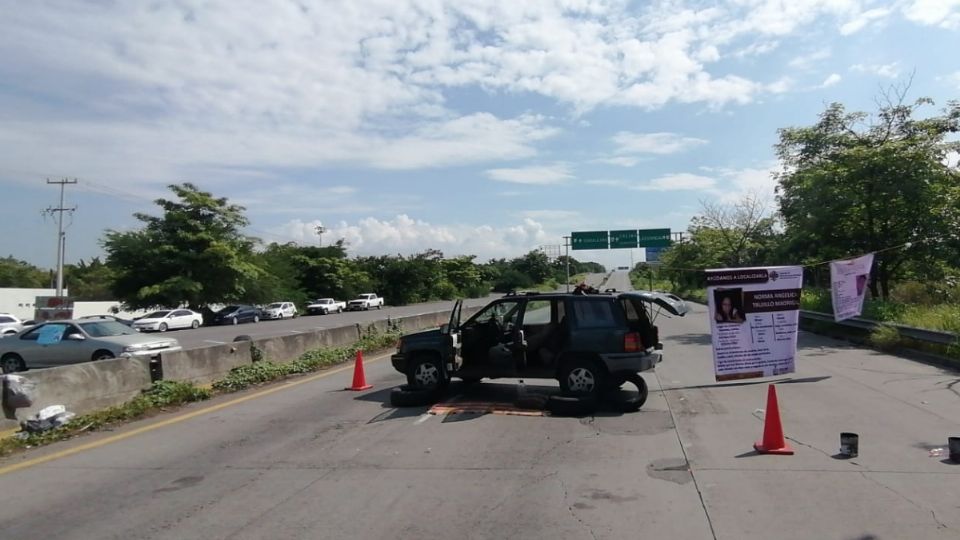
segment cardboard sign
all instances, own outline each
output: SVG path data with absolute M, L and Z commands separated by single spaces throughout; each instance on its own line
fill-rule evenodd
M 798 266 L 783 267 L 714 269 L 706 271 L 708 303 L 712 337 L 716 381 L 775 376 L 794 372 L 803 268 Z
M 836 322 L 861 315 L 874 259 L 873 253 L 855 259 L 830 262 L 832 303 Z
M 66 326 L 62 324 L 48 324 L 41 328 L 36 342 L 41 345 L 48 345 L 57 343 L 61 341 L 66 328 Z

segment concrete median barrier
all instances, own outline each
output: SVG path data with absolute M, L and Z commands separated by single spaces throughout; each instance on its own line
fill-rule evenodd
M 30 417 L 43 408 L 52 405 L 64 405 L 67 410 L 80 414 L 119 404 L 135 397 L 151 384 L 149 359 L 111 359 L 40 370 L 32 370 L 21 374 L 35 384 L 33 404 L 30 408 L 11 410 L 4 409 L 4 420 L 0 424 L 0 429 L 11 429 L 17 427 L 21 421 Z
M 247 341 L 242 341 L 162 354 L 159 369 L 154 370 L 153 378 L 206 384 L 222 378 L 233 368 L 252 363 L 251 347 L 258 347 L 263 353 L 263 358 L 277 363 L 294 360 L 307 351 L 325 347 L 343 347 L 355 343 L 363 333 L 372 328 L 379 332 L 387 332 L 391 326 L 398 326 L 406 333 L 436 328 L 449 321 L 449 310 L 434 312 L 392 319 Z M 114 359 L 39 370 L 28 371 L 22 374 L 36 384 L 36 399 L 32 408 L 13 411 L 5 410 L 5 419 L 0 422 L 0 430 L 16 428 L 20 422 L 45 406 L 59 404 L 79 414 L 123 403 L 150 387 L 152 381 L 149 359 Z M 466 319 L 481 308 L 463 308 L 462 319 Z
M 198 384 L 206 384 L 222 378 L 233 368 L 252 363 L 251 350 L 251 344 L 248 340 L 232 343 L 183 351 L 162 354 L 161 360 L 162 370 L 162 378 L 167 380 L 186 381 Z

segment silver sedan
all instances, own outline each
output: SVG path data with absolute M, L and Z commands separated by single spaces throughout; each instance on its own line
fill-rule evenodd
M 115 358 L 154 357 L 161 353 L 181 350 L 180 344 L 176 339 L 155 337 L 142 334 L 118 322 L 95 320 L 68 320 L 45 323 L 22 332 L 18 335 L 0 340 L 0 368 L 6 373 L 35 368 L 52 367 L 83 362 Z

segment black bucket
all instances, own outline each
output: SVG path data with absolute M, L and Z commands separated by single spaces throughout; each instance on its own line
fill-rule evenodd
M 840 435 L 840 455 L 851 458 L 858 456 L 858 434 L 849 432 L 842 432 Z
M 960 463 L 960 437 L 948 437 L 948 447 L 949 457 L 952 461 Z

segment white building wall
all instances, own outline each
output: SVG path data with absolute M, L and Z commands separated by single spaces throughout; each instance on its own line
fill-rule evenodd
M 56 290 L 51 288 L 0 288 L 0 313 L 9 313 L 23 320 L 29 320 L 34 318 L 35 301 L 37 296 L 56 296 Z M 67 295 L 68 291 L 64 288 L 64 294 Z

